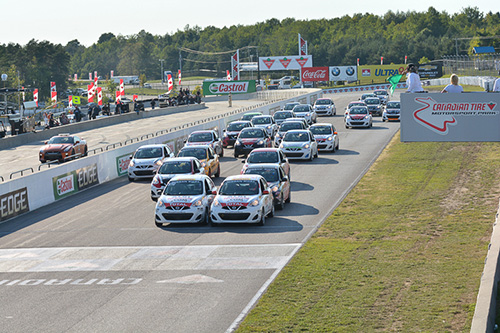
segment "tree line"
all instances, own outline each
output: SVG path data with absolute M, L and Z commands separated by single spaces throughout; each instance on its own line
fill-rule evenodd
M 205 28 L 187 26 L 171 34 L 154 35 L 143 30 L 134 35 L 126 36 L 103 33 L 97 42 L 87 47 L 74 40 L 68 42 L 65 46 L 44 41 L 32 40 L 24 46 L 17 44 L 0 44 L 0 72 L 11 74 L 6 85 L 21 85 L 39 88 L 41 96 L 49 96 L 49 81 L 56 81 L 59 92 L 67 88 L 69 78 L 76 74 L 81 78 L 88 79 L 88 74 L 97 71 L 102 78 L 109 77 L 111 69 L 117 75 L 145 75 L 149 81 L 161 78 L 160 59 L 164 59 L 164 69 L 176 73 L 182 58 L 182 71 L 185 76 L 207 73 L 215 77 L 223 77 L 230 66 L 230 54 L 215 54 L 221 52 L 241 49 L 240 62 L 257 61 L 257 56 L 297 55 L 298 51 L 298 33 L 308 42 L 308 50 L 313 56 L 315 66 L 343 65 L 355 65 L 358 58 L 361 64 L 378 64 L 382 55 L 385 63 L 402 63 L 406 55 L 409 62 L 418 62 L 421 58 L 436 59 L 458 52 L 462 54 L 470 54 L 474 46 L 489 46 L 500 47 L 500 13 L 483 13 L 476 7 L 465 7 L 458 13 L 452 14 L 429 7 L 427 11 L 388 12 L 381 16 L 368 13 L 329 19 L 299 20 L 288 18 L 281 20 L 271 19 L 251 25 L 236 25 L 220 28 L 209 26 Z M 199 51 L 195 53 L 178 50 L 181 48 Z M 497 39 L 479 39 L 495 35 Z M 464 37 L 473 38 L 469 40 L 455 40 Z

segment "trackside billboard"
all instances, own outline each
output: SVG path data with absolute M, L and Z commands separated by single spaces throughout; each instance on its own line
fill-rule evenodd
M 203 91 L 204 95 L 226 95 L 230 93 L 235 94 L 251 93 L 256 91 L 256 86 L 254 80 L 247 81 L 203 81 Z
M 404 72 L 406 65 L 402 64 L 392 64 L 388 65 L 375 65 L 359 66 L 357 71 L 358 79 L 360 82 L 360 84 L 384 83 L 387 78 L 394 75 L 401 74 Z
M 456 141 L 495 142 L 500 141 L 500 94 L 496 93 L 449 93 L 445 94 L 437 93 L 403 93 L 401 97 L 401 141 L 406 142 L 445 141 Z

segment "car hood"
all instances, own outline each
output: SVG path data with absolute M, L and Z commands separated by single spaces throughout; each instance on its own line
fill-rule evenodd
M 310 111 L 307 111 L 303 112 L 295 112 L 296 116 L 299 117 L 304 117 L 306 114 L 312 112 Z
M 333 136 L 333 134 L 323 135 L 315 135 L 317 134 L 313 135 L 315 139 L 329 139 L 327 138 Z
M 58 151 L 63 150 L 69 147 L 72 147 L 72 144 L 49 144 L 42 147 L 42 150 L 47 151 Z
M 185 146 L 191 146 L 206 145 L 210 145 L 214 142 L 211 141 L 207 141 L 209 142 L 186 142 Z
M 283 147 L 288 148 L 302 148 L 307 144 L 309 144 L 309 142 L 288 142 L 282 141 L 282 143 Z
M 160 205 L 162 204 L 166 207 L 190 207 L 197 201 L 201 199 L 202 199 L 203 195 L 178 196 L 168 195 L 162 195 L 159 201 L 158 201 Z
M 140 165 L 148 165 L 156 163 L 157 161 L 163 159 L 161 158 L 157 158 L 139 159 L 135 159 L 134 157 L 133 161 L 135 166 Z
M 191 173 L 178 173 L 174 174 L 158 174 L 154 177 L 158 179 L 164 184 L 168 183 L 169 180 L 176 176 L 181 175 L 191 175 Z
M 226 134 L 229 135 L 234 136 L 232 135 L 237 135 L 241 132 L 239 131 L 226 131 Z
M 238 196 L 234 196 L 218 195 L 216 199 L 217 199 L 222 207 L 231 206 L 247 206 L 252 202 L 259 199 L 259 195 Z
M 352 120 L 360 120 L 364 119 L 367 115 L 349 115 Z
M 257 142 L 261 140 L 264 140 L 264 138 L 240 138 L 239 140 L 244 144 L 252 144 Z

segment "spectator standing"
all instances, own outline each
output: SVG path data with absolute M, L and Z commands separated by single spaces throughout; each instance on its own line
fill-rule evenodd
M 121 108 L 121 104 L 120 100 L 117 100 L 116 103 L 115 111 L 115 115 L 117 114 L 121 114 L 122 112 Z
M 500 78 L 497 78 L 495 81 L 492 92 L 500 92 Z M 500 75 L 500 69 L 499 71 L 499 77 Z
M 65 125 L 70 123 L 69 119 L 64 112 L 63 114 L 62 112 L 60 119 L 61 125 Z
M 99 106 L 96 103 L 93 107 L 92 114 L 92 119 L 96 119 L 96 118 L 99 114 L 101 110 Z
M 451 83 L 444 88 L 441 92 L 442 93 L 461 93 L 463 92 L 463 88 L 462 86 L 458 84 L 459 80 L 459 78 L 456 74 L 452 74 L 450 77 L 450 81 Z
M 423 90 L 419 75 L 418 74 L 418 69 L 416 65 L 412 63 L 409 63 L 405 71 L 407 75 L 406 83 L 408 88 L 406 92 L 411 92 L 413 93 L 418 92 L 422 92 L 425 90 Z
M 75 109 L 74 113 L 76 122 L 80 122 L 82 117 L 82 114 L 78 106 L 76 106 Z
M 152 110 L 156 109 L 155 108 L 155 104 L 156 105 L 154 98 L 153 100 L 152 98 L 151 105 Z
M 94 104 L 89 104 L 88 107 L 88 113 L 87 111 L 88 120 L 91 120 L 92 119 L 93 105 Z

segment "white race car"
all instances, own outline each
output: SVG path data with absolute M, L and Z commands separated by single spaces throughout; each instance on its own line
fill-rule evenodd
M 292 159 L 308 159 L 312 161 L 315 157 L 318 157 L 318 146 L 316 141 L 311 131 L 307 130 L 289 130 L 285 135 L 280 145 L 280 147 L 285 154 L 287 158 Z
M 309 129 L 313 134 L 318 144 L 318 150 L 324 151 L 328 151 L 334 153 L 339 149 L 339 139 L 338 134 L 335 128 L 332 124 L 328 123 L 318 123 L 312 125 Z
M 400 101 L 390 101 L 384 106 L 384 110 L 382 114 L 382 120 L 385 121 L 400 121 L 400 112 L 401 106 Z
M 345 119 L 345 128 L 361 127 L 370 128 L 372 127 L 372 116 L 368 110 L 367 106 L 355 106 L 350 109 L 346 115 Z
M 163 193 L 158 200 L 155 209 L 155 223 L 157 227 L 161 227 L 165 223 L 208 223 L 209 219 L 209 208 L 215 196 L 214 195 L 216 188 L 210 177 L 203 175 L 195 175 L 187 176 L 181 175 L 173 178 L 169 181 Z
M 274 138 L 275 134 L 277 131 L 277 125 L 274 120 L 272 116 L 267 115 L 263 115 L 261 116 L 256 116 L 252 118 L 251 122 L 254 127 L 263 128 L 266 132 L 269 137 Z
M 264 177 L 257 175 L 239 175 L 227 177 L 221 185 L 217 195 L 212 203 L 210 217 L 212 225 L 223 223 L 248 223 L 264 225 L 267 216 L 274 217 L 274 212 L 273 195 Z
M 298 118 L 304 118 L 307 122 L 309 125 L 313 123 L 316 123 L 317 119 L 317 114 L 310 104 L 299 104 L 294 107 L 293 111 Z
M 157 170 L 163 163 L 163 159 L 174 157 L 174 154 L 166 144 L 153 144 L 151 145 L 146 145 L 139 147 L 131 157 L 131 160 L 128 169 L 128 178 L 131 182 L 137 179 L 151 178 L 155 175 Z
M 332 99 L 330 98 L 320 98 L 315 101 L 313 108 L 316 111 L 317 115 L 335 116 L 336 114 L 336 107 Z

